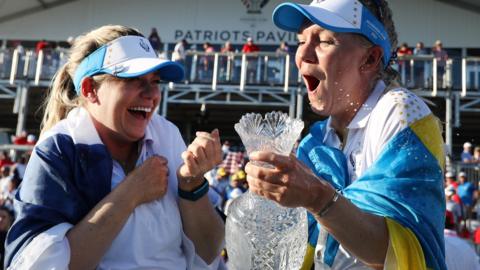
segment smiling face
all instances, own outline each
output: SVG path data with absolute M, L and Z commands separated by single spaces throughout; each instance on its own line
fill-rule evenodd
M 125 79 L 110 77 L 105 80 L 96 87 L 93 96 L 86 95 L 88 101 L 86 106 L 92 117 L 96 128 L 100 136 L 103 141 L 107 140 L 123 142 L 136 142 L 144 136 L 147 125 L 160 101 L 160 92 L 158 86 L 160 78 L 156 73 L 151 73 L 140 77 Z
M 368 96 L 370 89 L 365 85 L 365 81 L 362 74 L 362 66 L 366 60 L 368 47 L 360 43 L 359 38 L 351 34 L 338 34 L 313 24 L 307 24 L 302 27 L 298 36 L 299 44 L 296 55 L 296 64 L 303 78 L 308 90 L 308 96 L 312 110 L 320 115 L 327 116 L 332 116 L 348 123 Z

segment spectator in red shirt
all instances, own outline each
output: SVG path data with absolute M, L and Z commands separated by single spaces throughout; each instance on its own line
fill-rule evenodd
M 454 188 L 456 190 L 458 186 L 458 183 L 456 181 L 455 176 L 452 172 L 448 171 L 445 174 L 445 186 L 446 188 L 450 186 Z
M 0 154 L 0 170 L 3 166 L 7 166 L 12 165 L 14 164 L 8 155 L 7 151 L 1 151 Z
M 403 42 L 397 51 L 397 55 L 399 56 L 412 55 L 413 53 L 413 51 L 409 48 L 407 43 L 405 41 L 404 44 Z
M 18 136 L 13 136 L 12 139 L 13 144 L 18 145 L 26 145 L 27 143 L 27 137 L 28 133 L 26 131 L 22 131 L 20 135 Z
M 451 188 L 455 191 L 455 193 L 452 198 L 454 202 L 455 202 L 462 206 L 463 205 L 461 200 L 458 194 L 457 193 L 458 182 L 456 181 L 455 174 L 449 171 L 448 170 L 445 174 L 445 187 L 446 189 Z
M 256 57 L 250 57 L 250 58 L 247 62 L 247 79 L 248 83 L 252 83 L 255 81 L 256 73 L 256 67 L 258 58 Z M 242 50 L 243 53 L 252 53 L 260 51 L 259 47 L 253 43 L 253 39 L 250 37 L 248 38 L 247 39 L 247 43 L 243 45 Z
M 242 48 L 242 52 L 245 53 L 251 53 L 260 51 L 260 49 L 257 45 L 253 43 L 253 39 L 250 37 L 247 38 L 247 43 L 244 44 Z
M 397 51 L 397 55 L 398 57 L 407 56 L 413 55 L 413 51 L 409 48 L 407 43 L 405 42 L 401 44 Z M 407 78 L 409 78 L 410 70 L 409 61 L 399 60 L 398 63 L 400 67 L 400 71 L 402 75 L 403 76 L 407 76 Z M 406 78 L 402 78 L 403 82 L 406 82 L 407 80 Z
M 478 255 L 479 253 L 480 255 L 480 227 L 477 227 L 475 230 L 473 239 L 474 241 L 475 247 Z
M 50 49 L 48 48 L 50 48 L 50 44 L 46 40 L 42 40 L 36 43 L 36 53 L 38 54 L 40 50 Z

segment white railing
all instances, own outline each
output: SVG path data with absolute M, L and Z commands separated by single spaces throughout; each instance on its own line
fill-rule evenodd
M 293 55 L 281 53 L 263 52 L 245 54 L 241 53 L 209 53 L 193 51 L 189 51 L 184 62 L 186 71 L 185 83 L 211 84 L 211 90 L 216 91 L 219 85 L 226 84 L 238 85 L 241 92 L 250 85 L 262 85 L 275 86 L 286 91 L 292 86 L 297 86 L 302 83 L 298 76 L 298 72 L 293 61 Z M 405 56 L 399 57 L 396 67 L 400 74 L 401 81 L 407 88 L 429 90 L 434 97 L 439 89 L 448 89 L 461 91 L 462 96 L 466 96 L 469 91 L 480 91 L 480 57 L 473 57 L 455 58 L 447 60 L 445 64 L 437 62 L 433 55 L 425 55 L 421 56 Z M 13 49 L 0 50 L 0 80 L 7 81 L 12 85 L 16 82 L 28 80 L 35 85 L 43 84 L 47 86 L 58 68 L 66 61 L 66 50 L 51 50 L 41 51 L 37 54 L 32 50 L 20 51 Z
M 185 83 L 189 83 L 212 84 L 211 89 L 216 92 L 218 84 L 229 84 L 238 85 L 240 91 L 244 91 L 246 86 L 253 85 L 264 85 L 277 86 L 281 88 L 285 91 L 288 91 L 291 82 L 297 82 L 297 73 L 296 69 L 291 69 L 292 63 L 292 58 L 289 54 L 283 53 L 260 52 L 244 54 L 242 53 L 209 53 L 192 51 L 187 53 L 184 63 L 186 74 Z
M 33 85 L 38 85 L 44 82 L 48 84 L 53 77 L 55 73 L 66 60 L 67 55 L 65 50 L 42 50 L 37 53 L 31 50 L 5 49 L 0 50 L 0 80 L 8 80 L 10 84 L 14 85 L 18 81 L 33 81 Z
M 475 187 L 477 184 L 479 180 L 480 182 L 480 163 L 471 163 L 455 162 L 451 167 L 450 169 L 454 171 L 454 173 L 458 175 L 458 173 L 462 172 L 466 173 L 467 179 L 469 181 L 470 181 L 475 184 Z

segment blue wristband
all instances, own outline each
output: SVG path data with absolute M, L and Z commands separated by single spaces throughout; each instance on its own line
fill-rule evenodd
M 208 192 L 209 188 L 209 183 L 204 177 L 204 180 L 202 184 L 193 190 L 191 191 L 185 191 L 179 188 L 178 189 L 178 194 L 180 198 L 185 199 L 191 201 L 196 201 L 202 197 Z

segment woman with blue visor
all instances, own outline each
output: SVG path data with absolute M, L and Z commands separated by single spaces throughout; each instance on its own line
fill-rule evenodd
M 7 236 L 5 265 L 9 269 L 208 269 L 218 256 L 223 245 L 224 233 L 223 223 L 208 199 L 208 183 L 202 175 L 221 162 L 222 155 L 218 129 L 211 132 L 197 132 L 195 139 L 187 148 L 176 126 L 156 113 L 160 100 L 159 81 L 180 81 L 184 74 L 183 68 L 176 63 L 158 58 L 149 41 L 135 29 L 121 26 L 103 26 L 77 38 L 70 52 L 69 60 L 56 74 L 45 108 L 41 138 L 35 147 L 27 167 L 23 182 L 14 202 L 17 217 Z
M 314 123 L 300 144 L 296 155 L 286 157 L 263 151 L 251 153 L 250 160 L 271 163 L 275 168 L 264 168 L 248 162 L 246 169 L 250 190 L 287 207 L 305 207 L 309 213 L 309 246 L 302 269 L 348 269 L 445 269 L 443 230 L 445 207 L 443 187 L 443 171 L 445 162 L 441 126 L 422 99 L 398 84 L 391 63 L 392 51 L 397 47 L 397 38 L 390 8 L 385 0 L 315 0 L 308 5 L 289 3 L 280 4 L 273 13 L 273 21 L 280 29 L 298 33 L 298 46 L 295 61 L 304 82 L 312 111 L 327 120 Z

